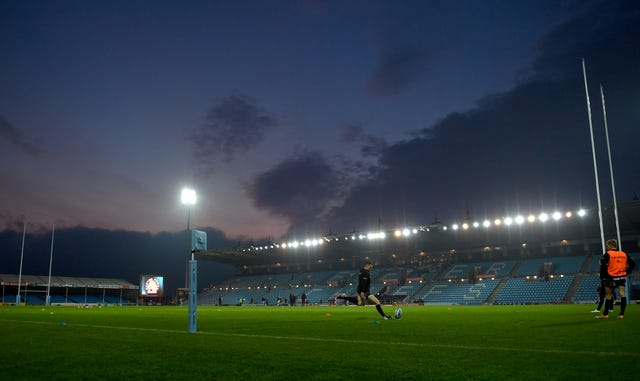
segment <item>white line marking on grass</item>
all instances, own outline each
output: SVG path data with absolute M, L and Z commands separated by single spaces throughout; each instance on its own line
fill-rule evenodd
M 279 340 L 290 340 L 316 342 L 350 344 L 383 345 L 429 348 L 460 349 L 461 350 L 488 350 L 508 352 L 521 352 L 551 354 L 563 354 L 597 356 L 623 356 L 640 357 L 640 352 L 622 352 L 600 351 L 576 351 L 556 349 L 517 348 L 486 346 L 461 345 L 453 344 L 420 343 L 410 342 L 384 342 L 369 340 L 351 340 L 335 338 L 326 338 L 251 334 L 211 332 L 207 331 L 197 331 L 195 335 L 206 335 L 226 337 Z M 152 328 L 128 327 L 101 325 L 96 325 L 77 323 L 72 323 L 72 327 L 113 329 L 117 330 L 166 333 L 193 335 L 186 330 L 176 330 Z M 35 321 L 0 319 L 0 321 L 45 325 L 59 325 L 59 323 Z

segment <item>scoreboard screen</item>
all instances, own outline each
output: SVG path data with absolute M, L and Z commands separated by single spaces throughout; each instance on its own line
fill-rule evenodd
M 163 293 L 163 276 L 153 275 L 142 275 L 140 282 L 140 292 L 142 296 L 151 297 L 162 297 Z

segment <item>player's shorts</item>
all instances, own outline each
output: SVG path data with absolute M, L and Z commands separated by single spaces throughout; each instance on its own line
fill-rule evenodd
M 608 277 L 603 280 L 604 285 L 609 288 L 620 287 L 624 287 L 626 284 L 626 276 L 622 277 Z

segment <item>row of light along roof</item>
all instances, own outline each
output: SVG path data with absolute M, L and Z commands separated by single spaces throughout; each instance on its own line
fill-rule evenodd
M 341 235 L 326 236 L 321 238 L 317 238 L 259 245 L 253 245 L 242 250 L 245 251 L 256 251 L 274 249 L 278 248 L 283 249 L 294 249 L 302 247 L 315 247 L 326 243 L 342 241 L 369 240 L 380 240 L 385 239 L 390 235 L 397 237 L 408 237 L 423 232 L 428 232 L 435 228 L 446 231 L 450 229 L 454 231 L 496 227 L 528 224 L 539 223 L 544 223 L 548 221 L 560 221 L 563 219 L 571 219 L 575 215 L 582 217 L 587 215 L 586 209 L 580 209 L 574 212 L 570 211 L 563 212 L 557 211 L 549 213 L 543 212 L 539 214 L 519 215 L 496 218 L 492 220 L 486 219 L 481 222 L 479 221 L 456 223 L 449 225 L 433 225 L 363 233 L 353 233 Z

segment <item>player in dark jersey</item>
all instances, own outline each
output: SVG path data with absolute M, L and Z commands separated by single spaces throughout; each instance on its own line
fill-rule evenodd
M 336 298 L 345 300 L 358 305 L 363 305 L 367 299 L 368 300 L 376 305 L 376 309 L 381 316 L 386 320 L 390 320 L 392 318 L 385 314 L 377 297 L 370 293 L 371 278 L 370 277 L 370 271 L 373 267 L 372 262 L 367 262 L 360 270 L 357 290 L 358 294 L 357 296 L 351 296 L 341 295 Z

